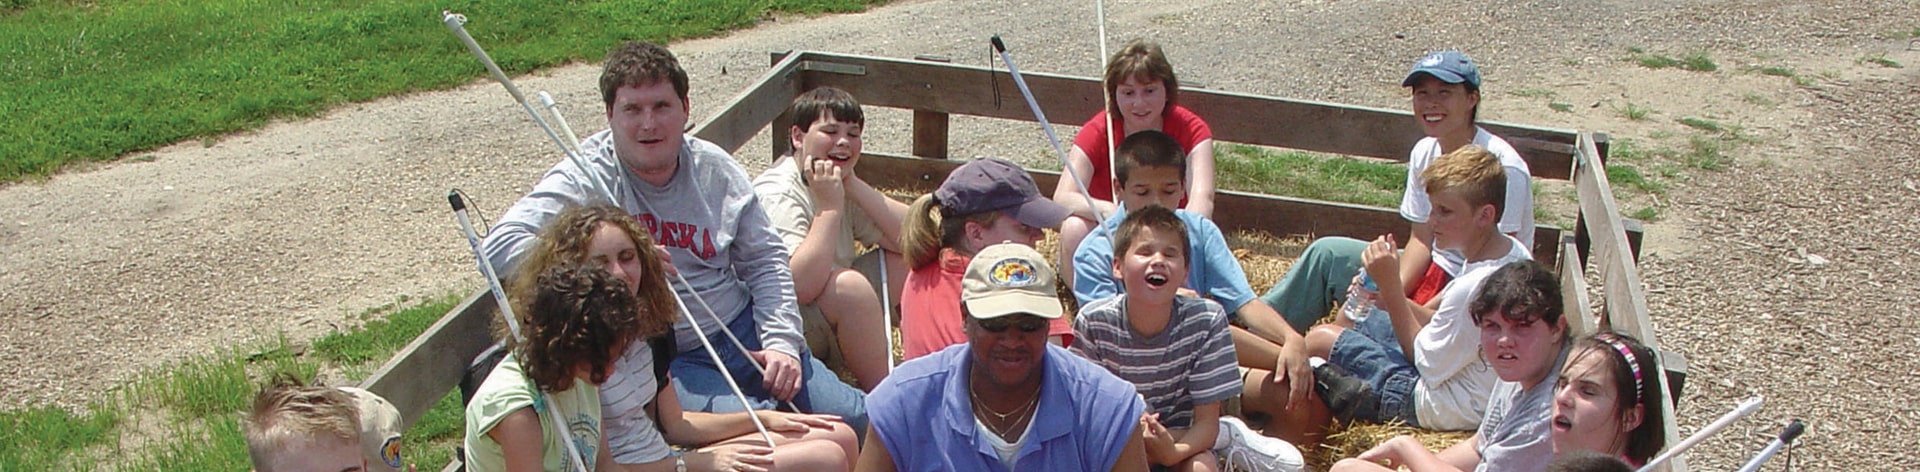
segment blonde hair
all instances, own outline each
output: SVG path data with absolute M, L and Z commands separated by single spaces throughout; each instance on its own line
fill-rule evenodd
M 1109 119 L 1117 119 L 1120 115 L 1116 94 L 1118 86 L 1128 79 L 1134 79 L 1142 83 L 1160 81 L 1165 85 L 1166 102 L 1162 112 L 1170 111 L 1177 102 L 1179 91 L 1179 83 L 1171 65 L 1161 47 L 1155 43 L 1144 39 L 1136 38 L 1126 44 L 1109 59 L 1104 76 L 1106 92 L 1109 99 L 1108 113 Z
M 261 472 L 270 472 L 269 459 L 294 441 L 329 438 L 352 443 L 358 450 L 360 429 L 359 414 L 352 397 L 339 389 L 304 385 L 299 379 L 282 373 L 268 382 L 256 396 L 246 418 L 242 419 L 242 429 L 254 469 Z
M 538 289 L 538 274 L 563 265 L 588 263 L 587 248 L 594 234 L 603 224 L 611 225 L 625 233 L 639 252 L 640 276 L 637 292 L 641 327 L 640 335 L 645 339 L 660 336 L 670 331 L 678 316 L 677 300 L 665 275 L 665 265 L 652 253 L 656 244 L 636 220 L 619 208 L 608 204 L 567 207 L 548 223 L 515 272 L 508 288 L 514 299 L 516 312 L 523 315 Z M 509 334 L 498 339 L 511 339 Z
M 1446 191 L 1459 195 L 1476 209 L 1484 205 L 1492 205 L 1495 209 L 1495 221 L 1499 220 L 1502 216 L 1506 192 L 1506 179 L 1503 167 L 1496 156 L 1482 147 L 1470 144 L 1443 155 L 1421 172 L 1421 178 L 1426 192 L 1431 195 Z
M 990 226 L 999 211 L 985 211 L 967 215 L 950 215 L 946 207 L 940 204 L 931 193 L 917 198 L 909 207 L 901 232 L 903 255 L 911 268 L 917 269 L 937 261 L 941 248 L 954 248 L 970 256 L 972 252 L 964 243 L 966 222 Z

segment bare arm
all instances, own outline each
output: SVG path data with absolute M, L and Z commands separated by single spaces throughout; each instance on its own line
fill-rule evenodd
M 1285 382 L 1289 387 L 1289 409 L 1308 399 L 1308 392 L 1312 391 L 1312 373 L 1307 361 L 1308 357 L 1305 339 L 1287 323 L 1282 316 L 1268 305 L 1256 299 L 1236 309 L 1236 315 L 1246 327 L 1247 332 L 1266 342 L 1243 339 L 1239 333 L 1234 333 L 1236 356 L 1243 366 L 1270 370 L 1276 373 L 1274 381 Z M 1252 347 L 1256 354 L 1272 360 L 1272 365 L 1261 365 L 1265 361 L 1258 361 L 1254 364 L 1247 363 L 1247 347 Z M 1278 349 L 1265 348 L 1259 344 L 1277 345 Z
M 1149 470 L 1148 460 L 1143 439 L 1144 426 L 1138 426 L 1132 434 L 1129 442 L 1125 445 L 1112 469 L 1115 472 L 1145 472 Z
M 1172 432 L 1173 442 L 1168 454 L 1162 457 L 1152 458 L 1153 462 L 1160 465 L 1169 466 L 1188 459 L 1201 452 L 1211 450 L 1217 437 L 1221 404 L 1216 402 L 1194 407 L 1191 427 L 1183 431 Z
M 539 417 L 530 406 L 510 413 L 499 421 L 487 433 L 490 438 L 500 445 L 506 470 L 510 472 L 543 472 L 545 440 Z
M 892 472 L 897 470 L 884 442 L 870 424 L 866 434 L 865 447 L 862 448 L 861 453 L 853 469 L 858 472 Z
M 1417 440 L 1410 436 L 1399 436 L 1360 454 L 1357 459 L 1373 462 L 1384 462 L 1388 468 L 1403 468 L 1423 472 L 1460 472 L 1474 469 L 1479 463 L 1478 454 L 1474 451 L 1478 438 L 1478 434 L 1437 454 L 1430 451 Z
M 1053 195 L 1055 202 L 1069 209 L 1073 215 L 1091 221 L 1102 221 L 1094 215 L 1095 208 L 1089 206 L 1086 194 L 1081 191 L 1081 185 L 1089 185 L 1090 179 L 1107 177 L 1090 175 L 1094 172 L 1090 157 L 1076 144 L 1069 153 L 1067 167 L 1070 171 L 1059 180 Z M 1097 199 L 1092 199 L 1102 217 L 1113 214 L 1113 203 Z M 1075 184 L 1076 179 L 1080 185 Z
M 1211 219 L 1215 201 L 1216 181 L 1216 169 L 1213 148 L 1214 140 L 1208 139 L 1196 144 L 1188 157 L 1188 199 L 1185 209 L 1202 215 Z
M 879 245 L 886 250 L 897 253 L 902 251 L 899 240 L 902 226 L 908 210 L 908 205 L 885 195 L 855 175 L 845 179 L 846 197 L 860 208 L 879 230 L 882 236 Z

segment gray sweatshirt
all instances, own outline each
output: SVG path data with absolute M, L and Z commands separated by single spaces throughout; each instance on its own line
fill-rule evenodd
M 580 143 L 589 169 L 582 169 L 565 159 L 548 171 L 530 192 L 507 210 L 482 243 L 489 260 L 508 278 L 545 223 L 566 207 L 608 200 L 594 190 L 603 184 L 611 188 L 620 206 L 632 214 L 657 242 L 668 248 L 673 264 L 718 316 L 717 323 L 685 288 L 674 283 L 677 296 L 706 333 L 713 336 L 751 304 L 763 347 L 797 357 L 804 342 L 788 262 L 789 252 L 771 225 L 759 203 L 746 172 L 726 151 L 711 143 L 686 134 L 677 170 L 666 186 L 656 187 L 633 176 L 614 156 L 609 132 L 602 130 Z M 679 351 L 686 352 L 699 348 L 700 343 L 684 315 L 675 326 Z

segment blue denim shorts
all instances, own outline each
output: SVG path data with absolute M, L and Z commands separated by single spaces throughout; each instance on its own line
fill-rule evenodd
M 1419 427 L 1414 398 L 1414 387 L 1419 377 L 1418 371 L 1405 354 L 1393 332 L 1388 313 L 1376 308 L 1372 315 L 1352 328 L 1343 331 L 1335 342 L 1329 361 L 1345 369 L 1355 377 L 1367 382 L 1379 398 L 1378 418 L 1360 418 L 1376 422 L 1401 421 L 1408 425 Z

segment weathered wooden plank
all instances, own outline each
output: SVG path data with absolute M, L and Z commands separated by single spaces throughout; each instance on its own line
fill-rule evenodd
M 496 303 L 487 290 L 481 290 L 468 297 L 400 351 L 359 385 L 387 399 L 401 413 L 403 429 L 409 428 L 460 382 L 470 361 L 493 343 L 488 334 L 488 322 L 494 316 Z
M 949 147 L 949 114 L 914 109 L 912 121 L 912 134 L 911 153 L 916 156 L 940 159 L 948 159 Z
M 1592 309 L 1585 277 L 1585 266 L 1574 247 L 1571 235 L 1564 235 L 1560 243 L 1561 251 L 1559 261 L 1555 268 L 1560 276 L 1565 314 L 1569 319 L 1569 326 L 1573 337 L 1577 338 L 1596 333 L 1598 322 Z
M 1394 209 L 1221 190 L 1216 197 L 1215 223 L 1224 231 L 1260 231 L 1278 235 L 1343 236 L 1370 240 L 1383 233 L 1394 233 L 1399 241 L 1405 241 L 1410 227 Z M 927 159 L 889 154 L 867 153 L 863 157 L 861 175 L 868 183 L 881 188 L 905 190 L 915 192 L 932 192 L 952 170 L 966 161 L 960 160 Z M 1553 265 L 1559 251 L 1560 229 L 1540 225 L 1536 230 L 1535 258 L 1546 264 Z M 1041 189 L 1052 189 L 1061 176 L 1057 172 L 1028 169 Z
M 1216 140 L 1405 161 L 1412 145 L 1423 135 L 1410 112 L 1190 88 L 1181 92 L 1180 101 L 1201 116 L 1234 117 L 1210 121 Z M 805 89 L 829 84 L 849 91 L 866 105 L 902 108 L 997 118 L 1033 121 L 1033 116 L 1007 72 L 1001 69 L 815 52 L 798 53 L 808 61 L 841 63 L 862 68 L 864 75 L 804 72 L 801 80 Z M 1023 71 L 1023 75 L 1050 122 L 1076 126 L 1101 108 L 1103 102 L 1099 79 Z M 1483 121 L 1482 126 L 1505 137 L 1521 151 L 1536 177 L 1565 180 L 1571 173 L 1573 132 Z
M 800 55 L 790 55 L 785 59 L 776 64 L 748 89 L 733 97 L 719 113 L 694 129 L 692 134 L 717 145 L 731 152 L 735 151 L 775 120 L 802 90 L 796 77 Z M 782 139 L 774 139 L 776 153 L 783 151 L 786 141 Z
M 1629 334 L 1641 340 L 1646 346 L 1657 351 L 1661 349 L 1646 303 L 1644 290 L 1622 220 L 1593 137 L 1582 132 L 1579 144 L 1578 163 L 1573 178 L 1580 201 L 1581 212 L 1580 219 L 1586 224 L 1593 247 L 1594 261 L 1603 281 L 1603 298 L 1606 304 L 1605 326 L 1616 331 Z M 1668 414 L 1663 428 L 1668 438 L 1680 438 L 1674 406 L 1677 395 L 1663 395 L 1662 400 Z M 1677 458 L 1666 466 L 1668 470 L 1683 472 L 1687 470 L 1686 461 Z M 1662 372 L 1670 379 L 1674 377 L 1662 366 Z

